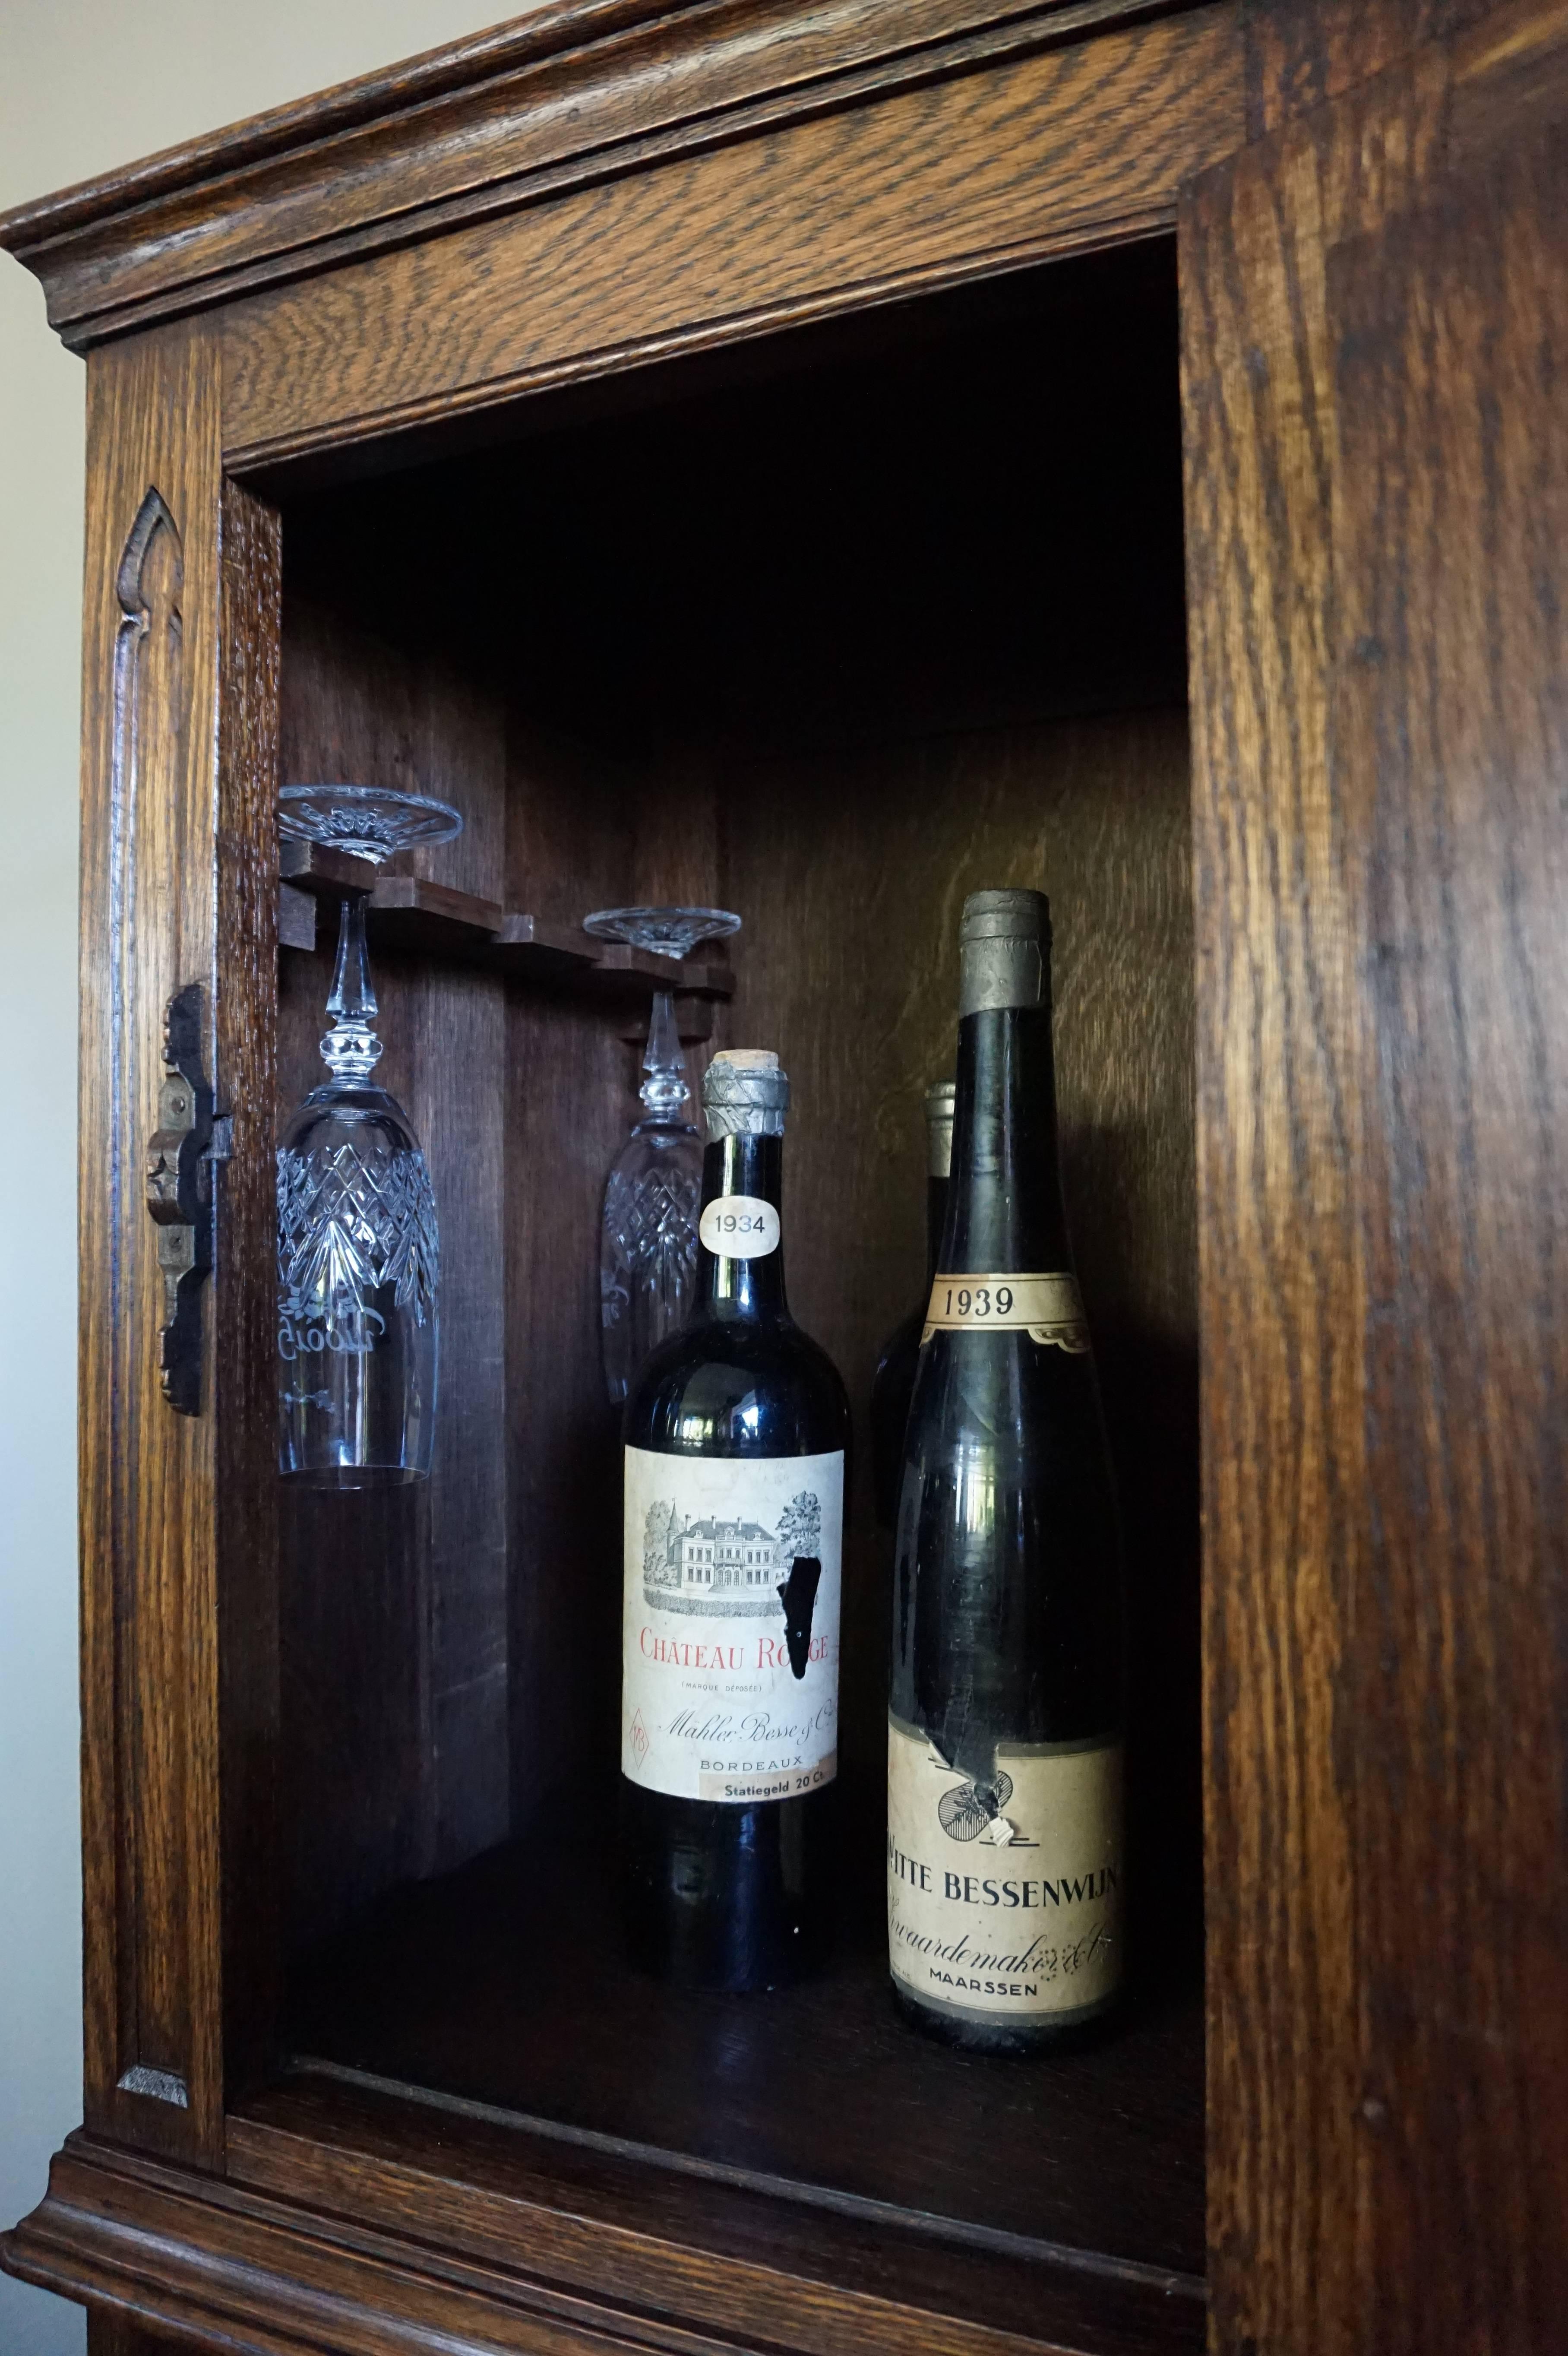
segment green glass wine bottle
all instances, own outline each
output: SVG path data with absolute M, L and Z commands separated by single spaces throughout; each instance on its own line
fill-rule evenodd
M 869 1424 L 876 1518 L 879 1527 L 890 1533 L 895 1525 L 906 1426 L 918 1365 L 920 1344 L 944 1225 L 952 1148 L 955 1082 L 944 1078 L 926 1089 L 924 1104 L 927 1141 L 927 1260 L 924 1287 L 917 1303 L 890 1336 L 880 1356 L 871 1386 Z
M 892 1982 L 900 2007 L 933 2033 L 973 2049 L 1016 2051 L 1074 2036 L 1113 2005 L 1122 1976 L 1123 1600 L 1118 1526 L 1096 1378 L 1069 1245 L 1060 1183 L 1050 991 L 1049 904 L 1032 890 L 972 894 L 961 920 L 960 1019 L 951 1184 L 905 1440 L 896 1539 L 889 1743 L 888 1917 Z

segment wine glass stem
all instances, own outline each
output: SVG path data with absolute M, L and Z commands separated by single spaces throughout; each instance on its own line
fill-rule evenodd
M 687 1101 L 689 1094 L 684 1079 L 685 1063 L 675 1017 L 672 992 L 659 991 L 654 996 L 647 1043 L 642 1065 L 647 1076 L 640 1089 L 641 1099 L 652 1116 L 666 1119 L 675 1119 Z
M 325 1011 L 336 1018 L 331 1031 L 321 1039 L 320 1051 L 336 1078 L 357 1078 L 368 1076 L 382 1053 L 382 1044 L 369 1026 L 379 1009 L 370 979 L 366 939 L 366 909 L 368 895 L 362 892 L 345 896 L 341 905 L 338 949 L 333 985 Z

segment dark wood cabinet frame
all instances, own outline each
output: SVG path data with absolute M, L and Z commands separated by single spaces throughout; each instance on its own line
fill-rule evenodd
M 0 2241 L 8 2269 L 91 2305 L 96 2349 L 875 2351 L 965 2356 L 1214 2347 L 1231 2356 L 1547 2349 L 1568 2313 L 1568 1518 L 1563 1510 L 1564 776 L 1568 776 L 1568 10 L 1557 0 L 1016 5 L 976 0 L 576 0 L 5 217 L 0 241 L 44 282 L 53 325 L 89 361 L 82 868 L 81 1399 L 86 2108 L 38 2209 Z M 543 392 L 1174 230 L 1180 279 L 1195 896 L 1207 1922 L 1208 2292 L 1088 2251 L 1018 2255 L 720 2180 L 674 2182 L 638 2161 L 344 2080 L 272 2083 L 280 1972 L 272 1858 L 279 1642 L 271 1389 L 282 484 L 450 450 Z M 168 1411 L 146 1305 L 162 1296 L 140 1181 L 167 1001 L 194 982 L 205 993 L 218 1111 L 235 1115 L 206 1301 L 202 1413 Z

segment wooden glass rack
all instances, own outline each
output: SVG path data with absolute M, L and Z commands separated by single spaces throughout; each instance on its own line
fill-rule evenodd
M 595 1001 L 639 1002 L 654 991 L 670 991 L 679 1000 L 683 1038 L 704 1034 L 688 1028 L 694 1002 L 725 1001 L 733 994 L 733 975 L 727 953 L 707 952 L 681 960 L 648 957 L 621 944 L 598 941 L 574 928 L 545 922 L 528 913 L 505 911 L 499 904 L 418 875 L 385 873 L 370 862 L 313 843 L 284 843 L 280 859 L 279 946 L 311 951 L 319 946 L 318 904 L 325 903 L 330 913 L 347 891 L 368 895 L 369 938 L 387 947 L 427 955 L 470 958 Z

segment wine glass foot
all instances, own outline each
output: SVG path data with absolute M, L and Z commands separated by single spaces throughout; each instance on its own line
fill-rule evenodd
M 583 919 L 583 930 L 594 937 L 609 939 L 674 960 L 685 958 L 700 941 L 731 936 L 742 926 L 741 917 L 731 912 L 710 907 L 639 905 L 596 911 Z
M 432 798 L 374 786 L 324 784 L 284 787 L 279 797 L 279 830 L 283 838 L 330 847 L 379 866 L 400 851 L 447 841 L 462 831 L 464 821 L 458 810 Z

